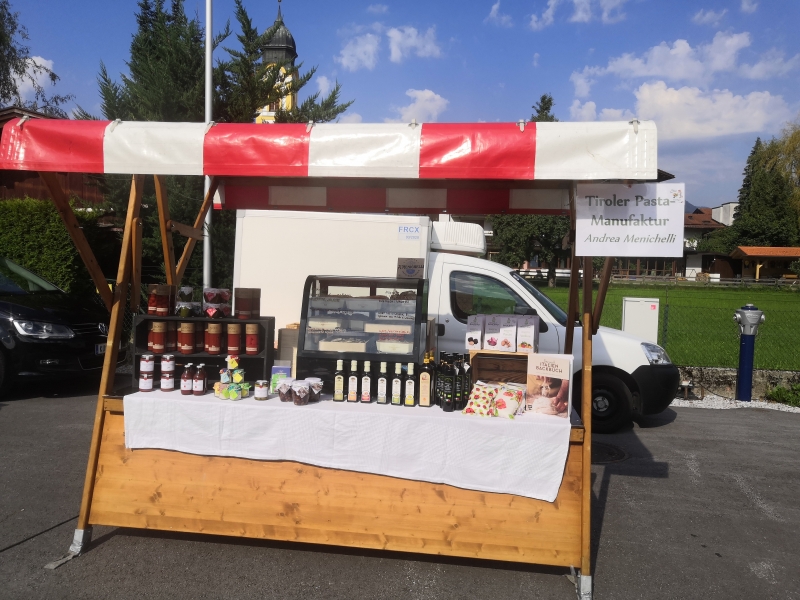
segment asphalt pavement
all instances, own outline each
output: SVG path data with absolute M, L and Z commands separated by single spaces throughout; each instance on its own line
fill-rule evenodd
M 79 382 L 51 388 L 36 387 L 0 401 L 0 598 L 146 598 L 383 599 L 517 598 L 573 600 L 575 591 L 562 569 L 307 545 L 96 527 L 89 552 L 54 571 L 42 567 L 66 553 L 76 524 L 94 413 L 96 382 Z M 800 599 L 800 476 L 800 415 L 766 410 L 714 410 L 672 408 L 614 435 L 595 435 L 609 455 L 623 460 L 593 467 L 593 523 L 595 595 L 596 600 L 645 598 Z

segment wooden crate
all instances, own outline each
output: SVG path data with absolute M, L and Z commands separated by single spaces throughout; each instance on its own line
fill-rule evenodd
M 470 354 L 471 373 L 473 382 L 480 380 L 485 381 L 495 381 L 527 384 L 527 375 L 528 353 L 516 353 L 488 350 L 472 350 Z

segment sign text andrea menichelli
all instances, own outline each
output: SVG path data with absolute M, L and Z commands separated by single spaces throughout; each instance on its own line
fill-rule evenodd
M 681 257 L 683 253 L 683 241 L 685 197 L 685 183 L 649 183 L 645 184 L 578 184 L 575 201 L 576 205 L 576 256 L 651 257 Z

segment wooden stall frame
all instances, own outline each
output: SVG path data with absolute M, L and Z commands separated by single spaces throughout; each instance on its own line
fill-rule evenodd
M 266 462 L 216 457 L 204 457 L 159 450 L 127 451 L 122 436 L 123 408 L 121 399 L 113 396 L 114 375 L 122 328 L 122 319 L 131 283 L 131 308 L 138 306 L 138 283 L 141 275 L 141 220 L 139 216 L 144 175 L 135 175 L 132 181 L 119 266 L 113 295 L 109 290 L 111 313 L 108 349 L 104 361 L 78 523 L 67 556 L 47 566 L 53 569 L 84 552 L 91 542 L 91 524 L 175 530 L 179 522 L 181 531 L 312 542 L 369 548 L 378 548 L 555 565 L 580 569 L 576 582 L 580 599 L 591 599 L 591 419 L 584 419 L 582 428 L 572 431 L 567 471 L 555 504 L 503 494 L 489 494 L 439 485 L 316 467 L 290 462 Z M 444 532 L 444 541 L 421 540 L 421 545 L 414 546 L 415 532 L 405 530 L 398 535 L 326 530 L 321 521 L 305 529 L 298 519 L 294 528 L 247 522 L 247 515 L 229 523 L 228 514 L 216 521 L 193 519 L 186 511 L 181 518 L 168 517 L 166 508 L 152 515 L 145 505 L 161 503 L 163 480 L 147 498 L 116 498 L 121 502 L 141 502 L 140 508 L 125 516 L 110 509 L 109 498 L 103 495 L 99 505 L 94 505 L 96 485 L 107 486 L 108 473 L 120 461 L 135 468 L 140 460 L 148 463 L 153 483 L 159 482 L 156 465 L 176 465 L 188 472 L 239 468 L 248 473 L 299 474 L 296 493 L 308 500 L 308 473 L 313 473 L 312 482 L 325 481 L 348 491 L 359 482 L 387 492 L 389 500 L 400 498 L 411 488 L 422 497 L 453 498 L 448 516 L 460 511 L 460 503 L 500 506 L 505 512 L 513 506 L 535 511 L 537 527 L 542 527 L 541 538 L 529 542 L 508 530 L 502 544 L 457 541 L 455 534 Z M 197 239 L 202 237 L 202 224 L 220 181 L 214 176 L 193 227 L 171 222 L 163 178 L 155 176 L 160 229 L 168 283 L 179 286 Z M 596 303 L 593 308 L 591 257 L 583 257 L 582 348 L 582 415 L 591 415 L 592 338 L 601 317 L 612 261 L 607 258 Z M 574 251 L 574 183 L 570 189 L 573 253 L 565 352 L 572 352 L 572 335 L 578 311 L 578 284 L 579 260 Z M 90 267 L 94 258 L 80 231 L 70 233 L 94 279 L 98 277 L 99 268 Z M 187 236 L 186 248 L 176 265 L 171 232 Z M 50 188 L 57 206 L 65 206 L 51 173 L 40 173 Z M 576 501 L 575 533 L 570 534 L 569 512 L 559 517 L 559 510 Z M 566 534 L 539 524 L 541 514 L 566 528 Z M 573 553 L 560 551 L 557 546 L 571 535 L 576 535 Z M 350 492 L 338 492 L 332 501 L 347 502 Z M 287 510 L 297 511 L 299 505 L 287 496 Z M 389 511 L 404 511 L 400 502 L 394 502 Z M 67 225 L 72 211 L 59 211 Z M 180 507 L 172 506 L 169 511 L 181 513 Z M 459 535 L 470 528 L 462 526 Z M 403 513 L 403 518 L 418 518 Z M 480 530 L 480 523 L 471 526 Z M 105 462 L 98 468 L 102 456 Z

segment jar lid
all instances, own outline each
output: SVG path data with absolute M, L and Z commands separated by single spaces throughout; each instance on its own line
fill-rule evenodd
M 291 387 L 292 385 L 295 380 L 291 378 L 284 378 L 279 380 L 278 380 L 276 384 L 277 387 L 286 386 Z
M 165 354 L 161 356 L 162 361 L 173 361 L 175 360 L 175 356 L 171 354 Z
M 263 386 L 270 384 L 268 380 L 256 380 L 256 385 L 260 387 Z
M 153 360 L 154 356 L 153 354 L 142 354 L 141 357 L 142 360 Z
M 317 377 L 308 377 L 304 380 L 310 383 L 318 383 L 322 382 L 322 379 Z
M 310 386 L 310 382 L 309 382 L 305 380 L 295 380 L 292 384 L 292 389 L 299 389 L 303 388 L 308 389 Z

